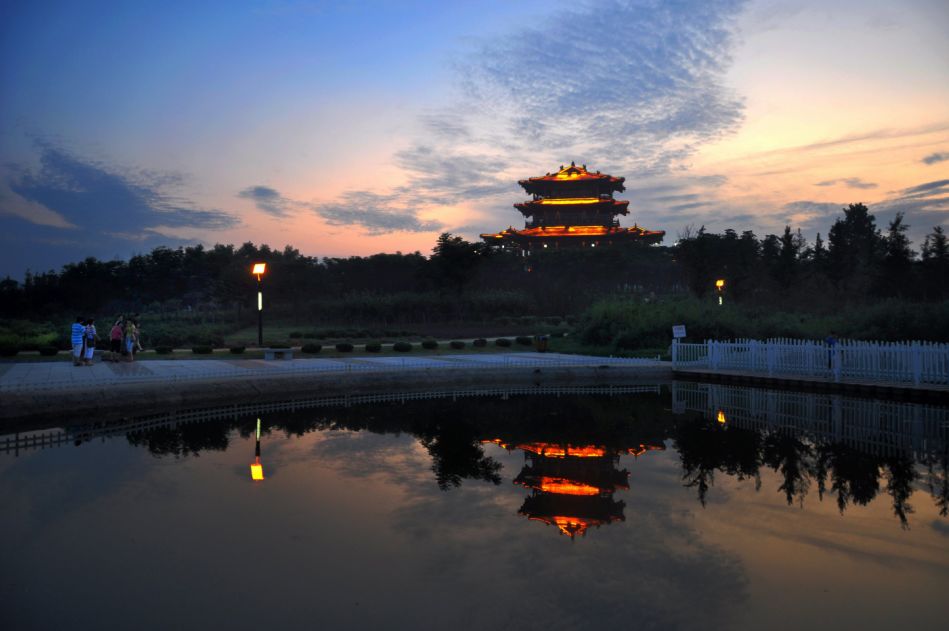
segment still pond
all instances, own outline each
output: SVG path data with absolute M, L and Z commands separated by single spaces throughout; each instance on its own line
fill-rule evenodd
M 492 391 L 301 403 L 156 416 L 105 426 L 84 419 L 64 418 L 60 427 L 0 436 L 0 629 L 762 629 L 944 629 L 949 613 L 949 490 L 947 451 L 949 409 L 937 406 L 706 384 L 679 383 L 609 389 L 552 389 L 539 395 Z

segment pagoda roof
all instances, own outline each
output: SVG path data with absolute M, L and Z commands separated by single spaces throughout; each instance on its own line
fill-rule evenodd
M 665 236 L 665 231 L 650 231 L 637 226 L 625 228 L 594 225 L 595 226 L 546 226 L 517 230 L 511 227 L 498 233 L 480 235 L 484 240 L 493 239 L 499 240 L 507 238 L 519 240 L 541 240 L 551 238 L 582 238 L 599 237 L 603 238 L 614 237 L 621 238 L 628 237 L 637 238 L 644 237 L 650 240 L 660 240 Z
M 578 166 L 573 162 L 566 168 L 562 165 L 556 173 L 549 173 L 544 176 L 532 177 L 525 180 L 519 180 L 519 184 L 523 187 L 528 188 L 531 184 L 540 183 L 583 182 L 600 182 L 618 186 L 620 191 L 624 190 L 623 185 L 625 181 L 625 177 L 616 177 L 606 174 L 601 174 L 599 171 L 592 173 L 587 170 L 586 165 Z

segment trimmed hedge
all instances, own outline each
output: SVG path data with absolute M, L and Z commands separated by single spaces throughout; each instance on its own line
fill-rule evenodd
M 424 349 L 432 350 L 437 349 L 439 345 L 437 341 L 433 339 L 425 339 L 421 344 Z
M 337 343 L 335 347 L 338 352 L 352 352 L 354 348 L 353 343 L 344 342 L 340 342 L 342 343 Z
M 209 354 L 213 353 L 213 348 L 209 345 L 200 345 L 192 347 L 192 352 L 195 354 Z
M 170 354 L 174 351 L 172 346 L 158 346 L 155 349 L 155 353 L 163 355 Z
M 381 351 L 382 347 L 381 343 L 376 342 L 372 342 L 365 345 L 365 350 L 368 352 L 377 353 Z
M 507 338 L 499 338 L 495 340 L 495 345 L 499 347 L 508 347 L 512 346 L 512 341 Z
M 301 348 L 301 352 L 307 354 L 318 354 L 323 347 L 319 344 L 308 343 L 310 344 L 304 344 Z
M 235 355 L 244 353 L 246 349 L 246 347 L 242 346 L 234 346 L 229 349 L 231 354 L 235 354 Z
M 487 346 L 487 340 L 483 338 L 478 338 L 474 340 L 473 341 L 473 346 L 476 347 L 482 348 Z
M 19 352 L 19 348 L 11 346 L 4 346 L 0 348 L 0 356 L 5 357 L 11 357 L 16 356 Z
M 59 349 L 54 346 L 49 346 L 47 347 L 41 347 L 39 350 L 39 354 L 43 356 L 53 356 L 58 355 Z
M 449 343 L 451 348 L 454 349 L 461 349 L 465 348 L 465 342 L 457 340 L 454 340 Z
M 530 346 L 533 342 L 532 338 L 528 336 L 517 336 L 515 339 L 516 343 L 521 345 Z
M 412 344 L 408 342 L 397 342 L 393 345 L 393 349 L 398 352 L 408 352 L 412 350 Z

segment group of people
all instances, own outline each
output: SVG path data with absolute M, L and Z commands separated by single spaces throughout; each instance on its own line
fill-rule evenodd
M 108 361 L 134 361 L 136 352 L 142 350 L 137 316 L 128 317 L 123 315 L 116 320 L 109 333 L 110 344 Z M 95 319 L 78 316 L 71 328 L 71 341 L 74 366 L 87 366 L 92 365 L 96 343 L 99 339 L 95 324 Z

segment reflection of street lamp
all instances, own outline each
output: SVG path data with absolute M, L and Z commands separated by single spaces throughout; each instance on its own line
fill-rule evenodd
M 258 346 L 263 347 L 262 334 L 262 309 L 263 305 L 262 292 L 262 276 L 265 272 L 266 268 L 266 263 L 254 263 L 252 270 L 252 274 L 256 275 L 257 281 L 258 330 Z
M 715 281 L 715 285 L 717 289 L 718 293 L 718 301 L 719 305 L 723 305 L 723 291 L 725 284 L 725 279 L 719 279 Z
M 250 465 L 252 481 L 260 481 L 264 480 L 262 465 L 260 461 L 260 445 L 261 423 L 260 418 L 257 419 L 256 433 L 255 462 Z
M 726 424 L 727 420 L 725 414 L 722 410 L 718 410 L 716 419 L 718 423 L 722 425 Z

